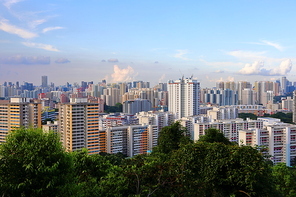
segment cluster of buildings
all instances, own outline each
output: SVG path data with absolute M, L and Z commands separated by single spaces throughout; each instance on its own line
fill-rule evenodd
M 114 84 L 106 84 L 105 80 L 97 84 L 90 82 L 82 82 L 81 85 L 68 83 L 64 86 L 55 87 L 53 83 L 48 85 L 47 76 L 42 76 L 42 85 L 37 87 L 25 81 L 24 85 L 14 84 L 10 82 L 0 85 L 0 136 L 0 143 L 4 142 L 7 135 L 11 130 L 21 127 L 43 128 L 44 131 L 54 131 L 59 135 L 62 143 L 67 151 L 75 151 L 86 147 L 90 154 L 96 154 L 100 152 L 115 153 L 121 152 L 130 157 L 139 154 L 150 152 L 157 143 L 159 132 L 164 126 L 168 126 L 175 121 L 180 121 L 183 126 L 187 128 L 191 138 L 196 141 L 210 128 L 220 129 L 230 141 L 251 146 L 262 145 L 267 146 L 273 162 L 285 162 L 289 166 L 296 156 L 296 126 L 291 124 L 283 123 L 276 119 L 260 117 L 256 120 L 245 120 L 238 118 L 238 113 L 252 113 L 261 117 L 265 113 L 273 113 L 280 111 L 296 113 L 296 95 L 288 95 L 289 91 L 295 92 L 295 86 L 284 77 L 279 81 L 274 82 L 266 81 L 257 82 L 253 85 L 248 82 L 219 82 L 215 88 L 201 89 L 199 82 L 191 77 L 168 81 L 168 83 L 161 83 L 151 88 L 149 82 L 138 81 Z M 123 112 L 106 114 L 104 110 L 104 106 L 114 106 L 119 103 L 123 104 Z M 284 96 L 278 102 L 274 102 L 274 96 Z

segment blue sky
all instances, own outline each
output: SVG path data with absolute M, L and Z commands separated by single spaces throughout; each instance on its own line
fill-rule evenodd
M 172 79 L 178 79 L 181 75 L 188 76 L 192 75 L 200 81 L 202 87 L 213 87 L 217 81 L 236 81 L 245 80 L 249 81 L 274 80 L 286 75 L 289 81 L 296 81 L 294 64 L 296 59 L 296 31 L 295 27 L 296 16 L 295 12 L 296 1 L 256 0 L 228 0 L 198 1 L 188 0 L 182 1 L 172 0 L 168 1 L 144 0 L 53 0 L 49 1 L 31 0 L 0 0 L 0 83 L 7 81 L 25 81 L 40 85 L 42 75 L 47 75 L 50 81 L 59 86 L 68 82 L 92 81 L 96 83 L 106 78 L 107 82 L 120 82 L 134 80 L 149 81 L 154 84 Z

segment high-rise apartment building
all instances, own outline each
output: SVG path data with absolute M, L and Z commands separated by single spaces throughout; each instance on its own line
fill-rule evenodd
M 41 103 L 31 101 L 27 98 L 11 98 L 9 102 L 9 100 L 0 100 L 0 143 L 6 142 L 5 141 L 5 139 L 9 132 L 10 132 L 21 127 L 28 128 L 32 127 L 33 128 L 41 128 Z
M 72 98 L 70 103 L 59 103 L 59 132 L 61 136 L 61 140 L 63 144 L 67 151 L 73 151 L 82 149 L 87 147 L 87 143 L 89 135 L 93 135 L 93 132 L 98 132 L 99 122 L 99 115 L 100 103 L 92 103 L 88 102 L 87 98 Z M 95 148 L 97 149 L 101 148 L 96 146 Z
M 185 78 L 187 79 L 181 78 L 183 79 L 175 80 L 176 81 L 171 80 L 168 82 L 169 102 L 169 111 L 170 111 L 176 114 L 176 118 L 180 119 L 180 118 L 189 116 L 198 115 L 199 113 L 200 96 L 199 95 L 200 87 L 200 83 L 196 80 L 191 79 L 193 78 Z

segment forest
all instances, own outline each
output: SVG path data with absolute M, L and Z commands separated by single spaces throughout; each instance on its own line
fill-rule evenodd
M 121 153 L 113 154 L 102 153 L 94 155 L 89 155 L 86 149 L 75 152 L 66 152 L 60 142 L 58 135 L 52 132 L 45 133 L 37 129 L 19 129 L 12 132 L 7 136 L 7 141 L 0 146 L 0 195 L 4 197 L 27 196 L 75 196 L 79 197 L 102 196 L 106 197 L 121 196 L 139 197 L 144 196 L 187 196 L 222 197 L 228 196 L 235 197 L 268 196 L 289 197 L 296 196 L 296 172 L 294 167 L 289 167 L 282 163 L 275 165 L 257 147 L 241 146 L 230 142 L 218 129 L 208 129 L 205 135 L 196 142 L 191 141 L 186 130 L 177 122 L 162 129 L 159 134 L 158 146 L 153 149 L 151 153 L 143 154 L 128 158 Z

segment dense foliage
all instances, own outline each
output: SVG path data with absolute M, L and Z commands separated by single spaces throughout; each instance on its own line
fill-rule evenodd
M 109 106 L 105 104 L 104 107 L 104 112 L 107 113 L 124 112 L 123 111 L 123 105 L 120 103 L 116 103 L 115 106 Z
M 7 139 L 7 142 L 0 146 L 0 191 L 2 192 L 1 196 L 62 196 L 71 194 L 69 188 L 73 188 L 72 175 L 73 167 L 73 163 L 71 155 L 65 152 L 56 134 L 50 133 L 44 133 L 40 130 L 28 129 L 21 129 L 10 134 Z
M 200 196 L 208 197 L 241 196 L 249 197 L 254 196 L 296 196 L 296 169 L 282 164 L 274 166 L 256 149 L 249 146 L 239 146 L 231 143 L 216 129 L 207 130 L 206 135 L 197 142 L 193 143 L 186 135 L 186 131 L 178 122 L 162 129 L 159 139 L 159 146 L 153 149 L 152 153 L 128 158 L 121 154 L 110 154 L 104 153 L 93 155 L 89 155 L 86 149 L 77 152 L 67 153 L 63 150 L 58 138 L 54 133 L 44 133 L 40 130 L 22 129 L 16 131 L 9 135 L 6 142 L 0 146 L 0 196 L 75 196 L 79 197 L 98 196 L 110 197 L 117 196 Z
M 264 117 L 278 118 L 279 119 L 283 122 L 286 123 L 293 123 L 292 119 L 293 117 L 293 113 L 288 113 L 278 112 L 274 114 L 264 114 Z M 242 119 L 246 120 L 246 118 L 250 118 L 251 119 L 256 120 L 258 116 L 254 115 L 256 114 L 250 113 L 239 113 L 238 116 L 240 118 L 244 118 Z

